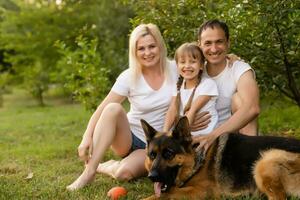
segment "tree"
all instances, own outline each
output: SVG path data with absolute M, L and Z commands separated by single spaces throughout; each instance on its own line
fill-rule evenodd
M 97 50 L 98 50 L 98 43 L 97 39 L 92 40 L 90 41 L 86 38 L 80 36 L 76 39 L 77 47 L 74 49 L 72 49 L 63 42 L 57 42 L 56 45 L 60 50 L 63 55 L 62 59 L 58 62 L 58 66 L 62 68 L 62 74 L 66 82 L 64 86 L 69 89 L 72 93 L 75 99 L 81 102 L 85 105 L 87 109 L 94 110 L 100 101 L 109 90 L 111 83 L 108 77 L 110 70 L 106 66 Z
M 223 20 L 229 25 L 231 33 L 231 47 L 232 52 L 240 56 L 249 62 L 255 69 L 260 87 L 263 91 L 274 90 L 274 89 L 292 100 L 300 107 L 300 65 L 300 2 L 295 0 L 277 1 L 264 1 L 230 0 L 226 1 L 216 0 L 205 0 L 201 1 L 191 0 L 177 0 L 169 1 L 165 0 L 157 1 L 144 1 L 129 0 L 124 1 L 136 11 L 137 15 L 132 21 L 134 25 L 144 22 L 152 22 L 157 24 L 160 28 L 169 47 L 169 52 L 173 53 L 175 48 L 184 42 L 196 40 L 196 33 L 198 28 L 202 22 L 208 19 L 217 18 Z
M 20 83 L 24 84 L 34 97 L 38 99 L 41 105 L 43 104 L 43 94 L 48 88 L 49 84 L 64 84 L 66 80 L 62 76 L 63 66 L 56 64 L 60 59 L 64 60 L 63 56 L 67 55 L 54 45 L 57 41 L 61 41 L 73 50 L 79 46 L 75 41 L 80 35 L 86 38 L 90 41 L 96 39 L 101 45 L 97 48 L 97 52 L 105 62 L 106 67 L 111 69 L 110 73 L 106 75 L 110 78 L 115 78 L 116 74 L 126 67 L 127 59 L 127 35 L 129 27 L 129 18 L 132 14 L 131 10 L 121 4 L 117 1 L 99 0 L 87 0 L 83 1 L 63 0 L 59 4 L 52 0 L 14 0 L 17 9 L 9 9 L 3 6 L 2 21 L 0 25 L 0 46 L 5 50 L 10 53 L 5 56 L 6 61 L 12 64 Z M 100 96 L 103 94 L 94 94 Z
M 260 85 L 265 91 L 269 89 L 275 89 L 294 101 L 299 107 L 300 105 L 300 32 L 300 5 L 299 1 L 291 0 L 285 1 L 276 1 L 272 3 L 266 1 L 244 2 L 233 9 L 229 10 L 226 18 L 232 22 L 233 27 L 238 27 L 236 31 L 235 36 L 237 39 L 234 50 L 249 59 L 251 63 L 256 69 Z
M 81 102 L 90 110 L 94 110 L 104 96 L 108 93 L 109 89 L 120 71 L 127 67 L 128 32 L 130 27 L 129 18 L 133 16 L 133 11 L 118 1 L 112 2 L 108 0 L 92 0 L 88 2 L 77 3 L 76 8 L 77 12 L 81 12 L 88 23 L 82 28 L 75 40 L 75 44 L 69 43 L 62 41 L 56 43 L 60 53 L 61 57 L 57 65 L 61 80 L 69 91 L 71 91 L 75 99 Z
M 40 105 L 44 105 L 43 94 L 48 88 L 50 81 L 49 75 L 55 68 L 55 64 L 58 57 L 58 54 L 53 46 L 54 42 L 63 36 L 65 31 L 67 31 L 56 25 L 59 20 L 56 13 L 60 10 L 52 3 L 47 4 L 43 3 L 45 1 L 38 1 L 31 4 L 20 1 L 15 1 L 15 4 L 19 9 L 5 9 L 3 12 L 1 25 L 1 45 L 6 51 L 11 53 L 6 53 L 5 58 L 7 62 L 11 63 L 20 83 L 24 83 L 24 85 L 38 101 Z

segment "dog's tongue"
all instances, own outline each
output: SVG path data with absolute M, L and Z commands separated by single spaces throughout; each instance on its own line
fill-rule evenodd
M 154 189 L 156 197 L 158 197 L 159 198 L 161 194 L 161 189 L 162 183 L 160 182 L 155 182 L 154 185 Z

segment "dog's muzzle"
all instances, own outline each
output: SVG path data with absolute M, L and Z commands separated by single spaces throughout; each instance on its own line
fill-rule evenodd
M 157 170 L 153 170 L 149 172 L 148 177 L 152 182 L 160 182 L 161 181 L 160 178 L 159 174 Z

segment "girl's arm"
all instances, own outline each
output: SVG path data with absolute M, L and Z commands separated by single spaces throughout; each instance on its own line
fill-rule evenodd
M 190 124 L 192 124 L 194 122 L 195 114 L 210 100 L 212 96 L 202 95 L 195 98 L 197 99 L 193 101 L 190 109 L 185 115 L 187 116 L 189 123 Z
M 168 132 L 173 125 L 176 117 L 176 96 L 173 96 L 171 101 L 170 105 L 166 114 L 165 121 L 163 129 L 164 132 Z

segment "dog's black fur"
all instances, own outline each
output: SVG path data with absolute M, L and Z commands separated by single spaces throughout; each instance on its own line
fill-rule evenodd
M 194 151 L 192 144 L 192 137 L 190 133 L 187 118 L 180 119 L 174 130 L 168 133 L 159 132 L 154 129 L 146 122 L 142 120 L 142 125 L 147 138 L 147 149 L 148 155 L 145 164 L 149 172 L 149 177 L 155 182 L 161 182 L 167 186 L 166 192 L 162 194 L 161 198 L 166 199 L 180 199 L 184 197 L 191 199 L 219 198 L 222 196 L 229 196 L 233 197 L 241 195 L 252 194 L 259 194 L 258 189 L 266 194 L 269 199 L 274 199 L 273 196 L 282 196 L 283 200 L 286 193 L 299 195 L 294 187 L 298 187 L 300 192 L 300 141 L 295 139 L 271 136 L 248 136 L 236 133 L 225 134 L 217 138 L 207 151 L 205 158 L 200 169 L 195 172 L 195 167 L 197 164 L 197 152 Z M 289 173 L 296 173 L 293 175 L 298 177 L 298 182 L 293 181 Z M 275 151 L 280 149 L 278 159 L 273 156 Z M 147 199 L 158 199 L 154 195 Z M 290 185 L 292 189 L 288 189 L 284 184 Z M 260 164 L 259 169 L 255 169 L 258 162 Z M 265 154 L 262 152 L 270 152 Z
M 226 171 L 233 181 L 233 187 L 236 191 L 246 187 L 249 187 L 249 183 L 254 184 L 253 176 L 252 171 L 253 166 L 260 156 L 261 152 L 271 149 L 279 149 L 287 151 L 296 153 L 300 153 L 300 141 L 295 139 L 271 136 L 248 136 L 240 134 L 228 134 L 228 138 L 223 150 L 222 156 L 222 160 L 220 166 L 220 171 Z M 220 143 L 220 137 L 216 142 L 216 143 Z

